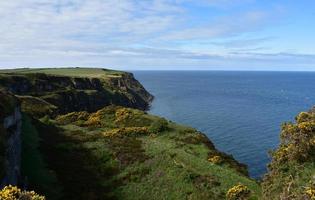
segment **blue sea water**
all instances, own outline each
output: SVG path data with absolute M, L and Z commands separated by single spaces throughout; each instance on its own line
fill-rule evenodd
M 239 161 L 248 165 L 251 177 L 260 178 L 266 171 L 266 165 L 269 161 L 268 150 L 274 149 L 279 144 L 279 136 L 281 123 L 294 120 L 294 118 L 299 112 L 309 110 L 315 103 L 315 73 L 307 72 L 248 72 L 204 71 L 133 71 L 134 75 L 144 86 L 147 90 L 155 96 L 150 113 L 162 116 L 176 122 L 192 126 L 206 134 L 214 143 L 218 149 L 232 155 Z

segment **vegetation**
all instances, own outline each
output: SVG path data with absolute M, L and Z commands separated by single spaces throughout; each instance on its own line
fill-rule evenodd
M 37 118 L 47 115 L 54 117 L 60 114 L 64 114 L 76 111 L 83 111 L 94 112 L 104 107 L 112 104 L 144 110 L 148 108 L 149 104 L 153 97 L 143 87 L 130 73 L 110 70 L 97 68 L 93 69 L 81 68 L 47 68 L 45 69 L 28 69 L 0 70 L 0 87 L 13 93 L 21 100 L 23 111 Z M 9 106 L 12 101 L 3 101 L 4 105 Z
M 3 126 L 3 121 L 6 116 L 11 115 L 13 114 L 17 105 L 17 99 L 12 95 L 5 91 L 1 89 L 0 90 L 0 181 L 4 175 L 5 171 L 4 169 L 5 167 L 5 150 L 6 142 L 7 132 Z
M 155 121 L 150 125 L 149 130 L 153 133 L 158 133 L 163 132 L 168 130 L 168 124 L 167 120 L 163 119 L 159 119 Z
M 0 127 L 0 178 L 1 180 L 3 176 L 4 178 L 5 172 L 5 144 L 6 142 L 5 137 L 6 133 L 5 129 L 1 126 Z
M 32 121 L 28 116 L 24 114 L 22 124 L 22 158 L 21 163 L 22 175 L 26 177 L 27 183 L 29 188 L 42 193 L 49 199 L 57 199 L 60 197 L 61 189 L 62 189 L 58 183 L 56 177 L 55 173 L 51 171 L 47 168 L 47 165 L 44 160 L 39 148 L 40 144 L 40 140 L 39 135 L 35 127 L 33 126 Z
M 21 68 L 23 69 L 4 70 L 0 70 L 0 73 L 9 74 L 28 74 L 41 73 L 45 74 L 62 76 L 79 77 L 90 77 L 99 78 L 103 76 L 119 76 L 124 73 L 124 72 L 99 68 L 41 68 L 35 69 L 25 68 Z
M 11 185 L 4 187 L 0 192 L 0 199 L 3 200 L 45 200 L 45 197 L 40 195 L 39 195 L 33 191 L 23 191 L 15 186 L 12 186 Z
M 6 91 L 1 89 L 1 86 L 0 88 L 0 111 L 1 109 L 0 116 L 0 122 L 6 116 L 12 114 L 14 111 L 15 106 L 16 108 L 17 103 L 17 99 L 11 94 Z
M 272 157 L 272 161 L 269 166 L 269 171 L 264 180 L 262 185 L 265 199 L 314 199 L 314 180 L 315 168 L 314 164 L 315 158 L 315 112 L 301 112 L 296 118 L 295 123 L 287 123 L 283 124 L 280 137 L 281 141 L 280 145 L 277 150 L 271 153 Z
M 259 199 L 274 200 L 282 199 L 291 200 L 315 200 L 315 110 L 300 113 L 293 122 L 283 124 L 280 136 L 281 142 L 278 148 L 270 153 L 272 158 L 268 172 L 260 184 L 249 178 L 246 166 L 237 162 L 233 157 L 217 150 L 210 140 L 203 134 L 192 128 L 179 125 L 162 118 L 148 114 L 144 111 L 128 108 L 133 107 L 145 109 L 152 97 L 136 80 L 122 78 L 128 73 L 101 69 L 68 68 L 64 69 L 34 69 L 0 70 L 0 123 L 2 123 L 5 117 L 13 113 L 19 100 L 23 110 L 22 131 L 22 171 L 23 183 L 30 189 L 45 195 L 49 199 L 74 199 L 78 200 L 115 199 L 137 200 L 142 199 L 206 199 L 255 200 Z M 33 200 L 41 200 L 46 198 L 33 192 L 24 191 L 12 186 L 7 186 L 0 191 L 0 199 L 7 200 L 24 199 Z M 6 129 L 0 124 L 0 177 L 4 176 Z M 6 91 L 14 92 L 15 96 Z
M 54 120 L 37 120 L 33 123 L 38 131 L 42 144 L 40 149 L 47 164 L 47 168 L 55 174 L 62 188 L 62 199 L 187 199 L 224 199 L 227 191 L 236 184 L 241 183 L 251 189 L 253 199 L 260 197 L 260 187 L 256 182 L 239 172 L 239 166 L 230 164 L 238 162 L 228 156 L 221 156 L 222 161 L 220 165 L 208 163 L 209 155 L 222 155 L 214 147 L 205 136 L 194 129 L 178 125 L 155 116 L 149 115 L 142 111 L 116 106 L 108 106 L 94 113 L 80 112 L 75 112 L 59 116 Z M 81 195 L 76 194 L 79 189 Z
M 230 200 L 248 200 L 250 197 L 250 190 L 245 186 L 241 184 L 239 184 L 235 186 L 228 190 L 227 194 L 226 195 L 227 199 Z
M 214 164 L 221 164 L 222 162 L 222 158 L 219 156 L 215 156 L 208 158 L 208 161 Z
M 57 107 L 39 98 L 30 96 L 20 96 L 22 111 L 29 114 L 31 116 L 38 118 L 42 117 L 46 115 L 54 115 L 57 111 Z

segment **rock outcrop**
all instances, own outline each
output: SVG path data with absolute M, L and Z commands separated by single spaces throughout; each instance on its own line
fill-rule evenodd
M 47 114 L 52 115 L 63 114 L 75 111 L 83 111 L 93 112 L 101 108 L 112 104 L 144 110 L 148 109 L 153 96 L 145 90 L 143 86 L 137 81 L 131 73 L 122 73 L 118 76 L 90 77 L 74 77 L 68 76 L 52 75 L 41 73 L 35 73 L 21 74 L 9 73 L 0 75 L 0 86 L 18 96 L 22 102 L 22 107 L 26 112 L 35 111 L 30 113 L 35 116 L 37 115 L 41 117 Z M 29 109 L 34 106 L 34 109 Z
M 2 102 L 0 105 L 1 111 L 2 113 L 0 119 L 0 126 L 1 148 L 1 167 L 0 165 L 1 171 L 1 187 L 8 184 L 17 185 L 19 180 L 20 174 L 21 152 L 21 129 L 22 117 L 20 107 L 17 102 L 14 96 L 8 93 L 0 91 L 0 102 Z M 6 102 L 11 102 L 8 104 L 2 104 Z

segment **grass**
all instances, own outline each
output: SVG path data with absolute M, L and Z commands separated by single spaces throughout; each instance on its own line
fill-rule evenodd
M 145 148 L 148 155 L 153 157 L 150 167 L 152 176 L 144 181 L 141 186 L 132 184 L 125 186 L 124 190 L 133 191 L 144 190 L 147 194 L 149 190 L 153 192 L 145 195 L 142 199 L 151 196 L 151 199 L 164 199 L 168 198 L 173 199 L 186 199 L 189 195 L 189 199 L 224 199 L 224 196 L 227 190 L 238 183 L 241 183 L 248 186 L 255 194 L 253 198 L 258 198 L 261 192 L 259 186 L 255 181 L 251 180 L 232 169 L 227 166 L 223 166 L 211 164 L 207 160 L 208 149 L 201 145 L 190 145 L 179 147 L 176 145 L 177 141 L 173 140 L 166 134 L 162 136 L 150 139 L 144 137 Z M 161 182 L 159 188 L 166 191 L 162 193 L 153 189 L 157 186 L 151 182 Z M 154 174 L 163 174 L 163 176 L 154 176 Z M 210 180 L 205 177 L 212 177 L 213 181 Z M 197 177 L 200 181 L 195 183 Z M 171 134 L 178 134 L 176 131 Z M 126 199 L 133 199 L 129 198 L 126 195 Z
M 61 76 L 80 77 L 99 78 L 106 77 L 119 77 L 125 72 L 119 71 L 106 69 L 98 68 L 36 68 L 31 68 L 33 69 L 27 68 L 24 68 L 20 69 L 14 69 L 0 70 L 0 73 L 21 74 L 43 73 L 45 74 Z
M 128 107 L 132 107 L 144 110 L 148 108 L 151 98 L 150 94 L 143 88 L 139 82 L 125 72 L 98 68 L 42 68 L 38 69 L 22 69 L 0 70 L 0 89 L 3 88 L 17 95 L 22 101 L 22 105 L 23 111 L 37 118 L 47 115 L 54 117 L 60 113 L 64 114 L 69 112 L 83 110 L 93 112 L 104 107 L 112 104 L 121 105 Z M 10 108 L 10 101 L 6 101 L 1 98 L 1 91 L 0 94 L 0 105 L 1 109 L 0 116 Z
M 223 159 L 223 164 L 212 164 L 207 160 L 209 153 L 218 152 L 211 143 L 202 135 L 194 129 L 178 125 L 167 121 L 155 116 L 149 115 L 144 112 L 132 109 L 114 106 L 109 106 L 95 113 L 72 113 L 58 117 L 56 121 L 50 120 L 36 125 L 41 138 L 43 139 L 41 148 L 50 170 L 54 171 L 58 180 L 64 189 L 63 194 L 63 199 L 155 199 L 224 199 L 227 190 L 239 183 L 246 185 L 252 192 L 252 199 L 259 199 L 261 191 L 258 183 L 239 172 L 237 167 L 228 165 L 233 160 L 228 157 Z M 148 128 L 154 124 L 154 132 L 143 135 L 134 134 L 130 135 L 120 135 L 108 137 L 104 136 L 103 132 L 119 128 L 144 127 Z M 91 117 L 100 123 L 95 124 L 86 123 Z M 156 129 L 156 122 L 161 123 L 162 119 L 163 129 Z M 79 123 L 76 119 L 86 119 Z
M 38 118 L 42 117 L 46 115 L 52 115 L 56 112 L 57 108 L 57 107 L 49 103 L 44 100 L 37 97 L 29 96 L 18 96 L 17 94 L 17 97 L 21 100 L 21 104 L 22 110 L 23 112 L 27 113 L 32 116 Z
M 44 154 L 50 169 L 55 172 L 59 181 L 64 189 L 62 199 L 74 199 L 79 200 L 92 199 L 115 199 L 112 193 L 112 189 L 115 185 L 114 179 L 113 181 L 112 178 L 116 172 L 115 166 L 116 162 L 111 159 L 111 155 L 106 147 L 102 138 L 91 134 L 88 134 L 79 128 L 73 129 L 69 126 L 65 129 L 61 129 L 57 127 L 38 122 L 36 126 L 41 133 L 43 140 L 41 148 Z
M 22 173 L 26 178 L 26 183 L 30 189 L 35 190 L 46 195 L 50 199 L 58 199 L 61 195 L 61 188 L 57 181 L 55 173 L 47 168 L 47 165 L 44 160 L 39 148 L 40 140 L 38 132 L 34 126 L 32 125 L 32 121 L 27 115 L 23 115 L 22 126 L 22 156 L 21 165 Z

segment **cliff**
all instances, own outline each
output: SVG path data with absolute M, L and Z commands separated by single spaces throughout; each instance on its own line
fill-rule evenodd
M 47 115 L 55 116 L 59 114 L 64 114 L 69 112 L 85 110 L 91 112 L 95 111 L 105 106 L 113 104 L 145 110 L 149 108 L 150 103 L 153 98 L 133 76 L 132 73 L 111 71 L 100 69 L 90 69 L 89 74 L 86 73 L 85 69 L 67 69 L 35 70 L 22 70 L 0 71 L 0 86 L 13 93 L 22 101 L 22 110 L 34 116 L 41 117 Z M 72 71 L 76 71 L 72 75 L 66 76 Z
M 225 199 L 227 191 L 229 197 L 240 196 L 255 199 L 260 197 L 260 188 L 257 182 L 249 178 L 246 166 L 237 162 L 233 157 L 217 150 L 212 142 L 203 134 L 193 128 L 182 126 L 159 117 L 147 114 L 144 110 L 148 109 L 153 98 L 135 78 L 130 73 L 100 69 L 68 68 L 64 69 L 29 69 L 0 71 L 0 87 L 5 91 L 1 105 L 5 112 L 1 115 L 3 124 L 2 133 L 4 144 L 2 158 L 4 175 L 3 184 L 11 183 L 16 184 L 20 175 L 26 180 L 28 189 L 35 190 L 51 199 L 195 199 Z M 20 101 L 23 117 L 21 130 L 21 114 L 19 106 Z
M 21 157 L 21 114 L 20 107 L 16 98 L 12 95 L 6 92 L 0 90 L 0 108 L 1 112 L 0 117 L 0 141 L 1 145 L 0 150 L 0 175 L 1 179 L 0 186 L 2 186 L 10 184 L 17 185 L 20 177 Z

